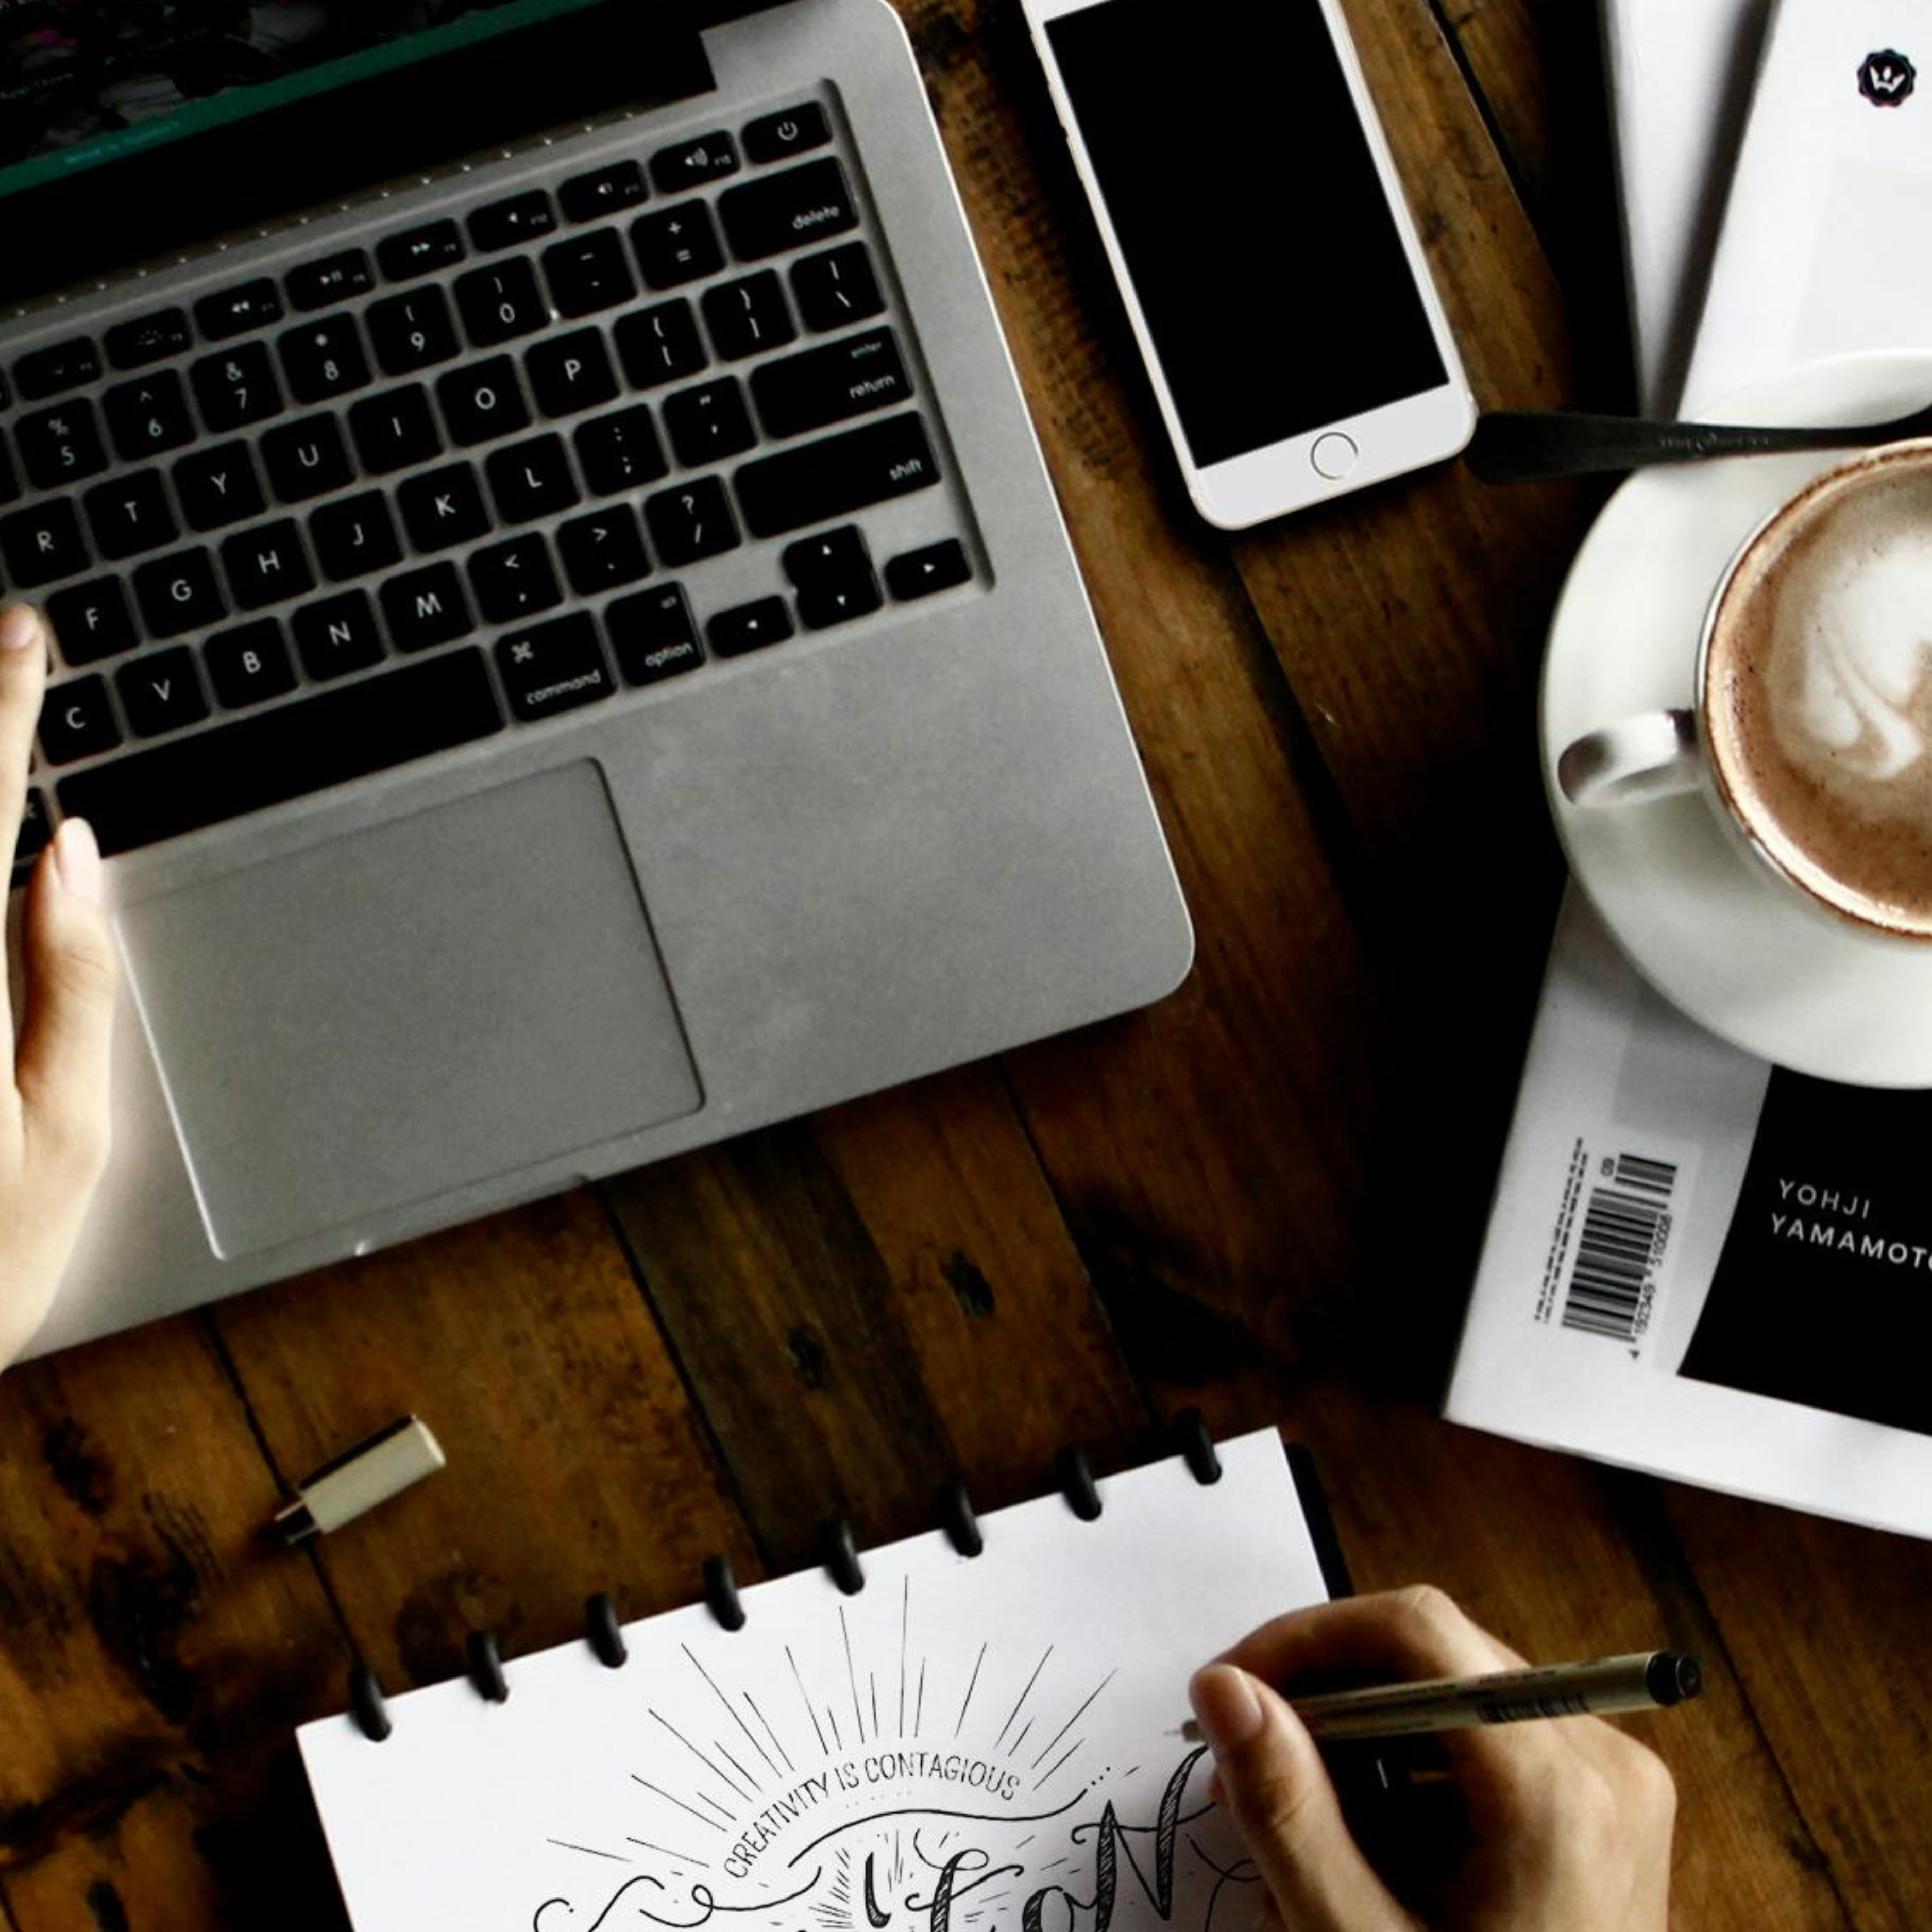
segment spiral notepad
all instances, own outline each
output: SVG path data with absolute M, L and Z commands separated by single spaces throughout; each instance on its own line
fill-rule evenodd
M 352 1714 L 304 1726 L 299 1742 L 356 1932 L 442 1926 L 549 1932 L 691 1932 L 712 1922 L 740 1932 L 1244 1932 L 1261 1922 L 1260 1886 L 1206 1790 L 1209 1767 L 1179 1733 L 1191 1670 L 1270 1616 L 1328 1597 L 1337 1578 L 1318 1502 L 1272 1430 L 1214 1449 L 1199 1433 L 1186 1453 L 1096 1484 L 1064 1458 L 1064 1492 L 975 1520 L 956 1490 L 945 1528 L 858 1556 L 843 1539 L 824 1567 L 734 1592 L 714 1564 L 704 1601 L 620 1628 L 598 1599 L 589 1640 L 501 1664 L 487 1641 L 472 1646 L 472 1677 L 381 1701 L 365 1678 Z

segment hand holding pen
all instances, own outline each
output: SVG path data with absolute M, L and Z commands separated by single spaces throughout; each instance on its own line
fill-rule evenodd
M 1342 1670 L 1409 1679 L 1470 1677 L 1529 1667 L 1436 1589 L 1424 1588 L 1334 1603 L 1275 1619 L 1196 1675 L 1190 1691 L 1202 1732 L 1214 1753 L 1221 1795 L 1287 1927 L 1303 1932 L 1666 1932 L 1675 1789 L 1667 1769 L 1650 1750 L 1597 1718 L 1480 1725 L 1443 1734 L 1464 1826 L 1463 1852 L 1453 1873 L 1434 1875 L 1423 1893 L 1378 1870 L 1348 1828 L 1333 1778 L 1306 1726 L 1273 1684 Z

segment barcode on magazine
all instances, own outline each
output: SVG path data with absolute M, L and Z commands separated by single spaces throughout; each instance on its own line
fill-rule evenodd
M 1625 1152 L 1605 1160 L 1588 1193 L 1560 1318 L 1564 1328 L 1634 1344 L 1648 1324 L 1658 1273 L 1672 1226 L 1670 1209 L 1678 1170 L 1674 1163 Z

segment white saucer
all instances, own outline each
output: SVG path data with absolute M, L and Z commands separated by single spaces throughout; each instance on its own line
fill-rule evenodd
M 1822 454 L 1731 459 L 1639 472 L 1609 502 L 1574 563 L 1552 623 L 1540 700 L 1544 776 L 1557 830 L 1574 874 L 1634 964 L 1664 995 L 1712 1032 L 1762 1058 L 1828 1079 L 1877 1087 L 1932 1087 L 1932 944 L 1871 935 L 1800 902 L 1739 848 L 1700 794 L 1586 811 L 1570 805 L 1555 785 L 1555 760 L 1565 746 L 1588 730 L 1638 711 L 1694 706 L 1693 665 L 1710 592 L 1738 544 L 1768 512 L 1838 456 Z M 1882 421 L 1932 402 L 1932 354 L 1885 353 L 1840 358 L 1802 368 L 1731 398 L 1707 413 L 1712 421 L 1765 424 Z

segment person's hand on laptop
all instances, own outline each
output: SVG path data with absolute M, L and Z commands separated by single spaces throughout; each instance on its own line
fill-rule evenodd
M 20 977 L 12 985 L 0 976 L 0 1023 L 10 1048 L 11 1076 L 0 1090 L 0 1368 L 15 1360 L 38 1330 L 48 1310 L 89 1205 L 109 1149 L 109 1041 L 118 980 L 115 950 L 101 907 L 100 860 L 90 829 L 70 820 L 35 863 L 27 888 L 20 934 Z M 0 837 L 10 859 L 25 811 L 27 769 L 46 682 L 48 640 L 41 618 L 29 608 L 0 609 Z
M 1190 1688 L 1198 1721 L 1215 1755 L 1219 1791 L 1284 1924 L 1294 1932 L 1666 1932 L 1675 1790 L 1670 1772 L 1653 1752 L 1610 1724 L 1592 1717 L 1528 1722 L 1442 1734 L 1452 1779 L 1404 1794 L 1419 1802 L 1410 1834 L 1394 1843 L 1379 1871 L 1349 1830 L 1334 1781 L 1306 1730 L 1274 1685 L 1330 1671 L 1368 1672 L 1377 1681 L 1470 1676 L 1522 1667 L 1524 1660 L 1474 1624 L 1442 1592 L 1424 1588 L 1338 1601 L 1274 1619 L 1198 1673 Z

